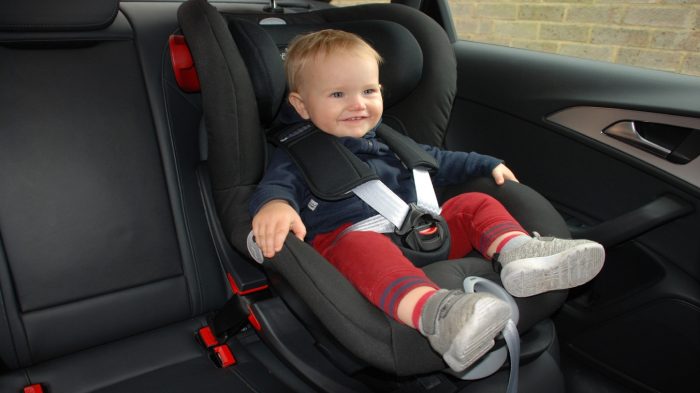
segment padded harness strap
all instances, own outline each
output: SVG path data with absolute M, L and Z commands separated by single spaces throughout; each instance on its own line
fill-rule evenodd
M 439 166 L 435 158 L 429 154 L 419 145 L 413 140 L 390 127 L 385 124 L 381 124 L 376 130 L 377 136 L 384 140 L 391 149 L 409 169 L 426 168 L 431 171 L 437 170 Z
M 370 167 L 337 141 L 336 137 L 320 131 L 312 123 L 303 123 L 283 133 L 277 141 L 289 154 L 302 173 L 313 194 L 323 199 L 333 201 L 345 199 L 351 196 L 350 191 L 354 188 L 369 181 L 378 179 L 377 175 L 372 171 Z
M 324 199 L 331 200 L 339 200 L 349 197 L 351 190 L 361 184 L 378 178 L 370 168 L 345 147 L 338 142 L 336 138 L 317 129 L 312 123 L 304 122 L 292 126 L 278 133 L 276 137 L 272 137 L 272 143 L 286 149 L 303 174 L 313 193 Z M 413 170 L 434 171 L 439 167 L 436 159 L 422 148 L 416 142 L 385 124 L 381 124 L 376 130 L 377 136 L 383 140 L 398 157 L 406 167 Z

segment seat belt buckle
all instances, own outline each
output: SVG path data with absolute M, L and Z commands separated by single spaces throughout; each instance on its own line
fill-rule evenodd
M 210 326 L 205 326 L 199 329 L 198 329 L 195 335 L 197 341 L 204 346 L 213 362 L 220 368 L 225 368 L 233 365 L 237 362 L 229 346 L 225 343 L 221 343 L 214 333 Z M 34 393 L 32 392 L 24 392 L 27 393 Z
M 439 227 L 434 224 L 430 224 L 432 225 L 425 226 L 421 228 L 416 228 L 416 229 L 421 236 L 425 237 L 429 237 L 434 235 L 439 231 Z
M 25 393 L 44 393 L 44 390 L 41 384 L 33 384 L 24 387 L 22 392 Z
M 197 336 L 199 341 L 201 342 L 204 347 L 208 349 L 220 343 L 219 342 L 210 326 L 204 326 L 198 330 Z
M 221 368 L 226 368 L 236 364 L 236 360 L 230 348 L 227 344 L 221 344 L 213 347 L 213 358 L 216 364 Z
M 444 244 L 447 234 L 447 226 L 442 217 L 435 215 L 429 211 L 411 203 L 409 206 L 409 211 L 401 228 L 397 228 L 396 232 L 405 246 L 415 251 L 429 252 L 437 250 Z

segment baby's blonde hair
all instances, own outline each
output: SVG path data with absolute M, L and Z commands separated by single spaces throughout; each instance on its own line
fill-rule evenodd
M 285 61 L 285 68 L 288 85 L 290 92 L 296 92 L 301 82 L 301 72 L 310 62 L 321 56 L 326 56 L 340 52 L 344 52 L 349 51 L 361 56 L 368 56 L 375 59 L 379 65 L 382 63 L 382 59 L 378 52 L 362 39 L 358 35 L 341 30 L 329 29 L 318 31 L 298 36 L 291 42 L 288 48 Z

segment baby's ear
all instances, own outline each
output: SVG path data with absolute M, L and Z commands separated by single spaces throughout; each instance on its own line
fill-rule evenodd
M 304 102 L 301 96 L 297 92 L 293 92 L 289 94 L 288 99 L 290 103 L 296 111 L 303 119 L 308 120 L 310 117 L 307 110 L 306 110 Z

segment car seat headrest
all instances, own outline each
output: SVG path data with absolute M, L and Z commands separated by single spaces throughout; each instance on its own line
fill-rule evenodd
M 343 30 L 357 34 L 368 42 L 383 57 L 384 62 L 380 68 L 380 82 L 383 88 L 384 105 L 388 108 L 410 93 L 419 83 L 423 69 L 423 53 L 419 44 L 411 32 L 398 23 L 382 20 L 376 20 L 311 24 L 294 24 L 264 25 L 241 19 L 231 19 L 229 23 L 229 28 L 240 51 L 253 84 L 262 124 L 270 124 L 276 117 L 281 104 L 286 103 L 286 82 L 284 73 L 283 60 L 287 46 L 296 35 L 329 28 Z
M 23 0 L 19 1 L 0 1 L 0 31 L 81 31 L 102 29 L 110 25 L 114 20 L 118 11 L 119 0 L 64 0 L 60 1 L 42 0 Z
M 237 19 L 229 23 L 229 28 L 231 32 L 248 71 L 253 87 L 258 106 L 259 115 L 263 124 L 268 124 L 275 116 L 285 95 L 286 87 L 284 68 L 281 56 L 274 41 L 263 29 L 253 22 L 241 19 Z

